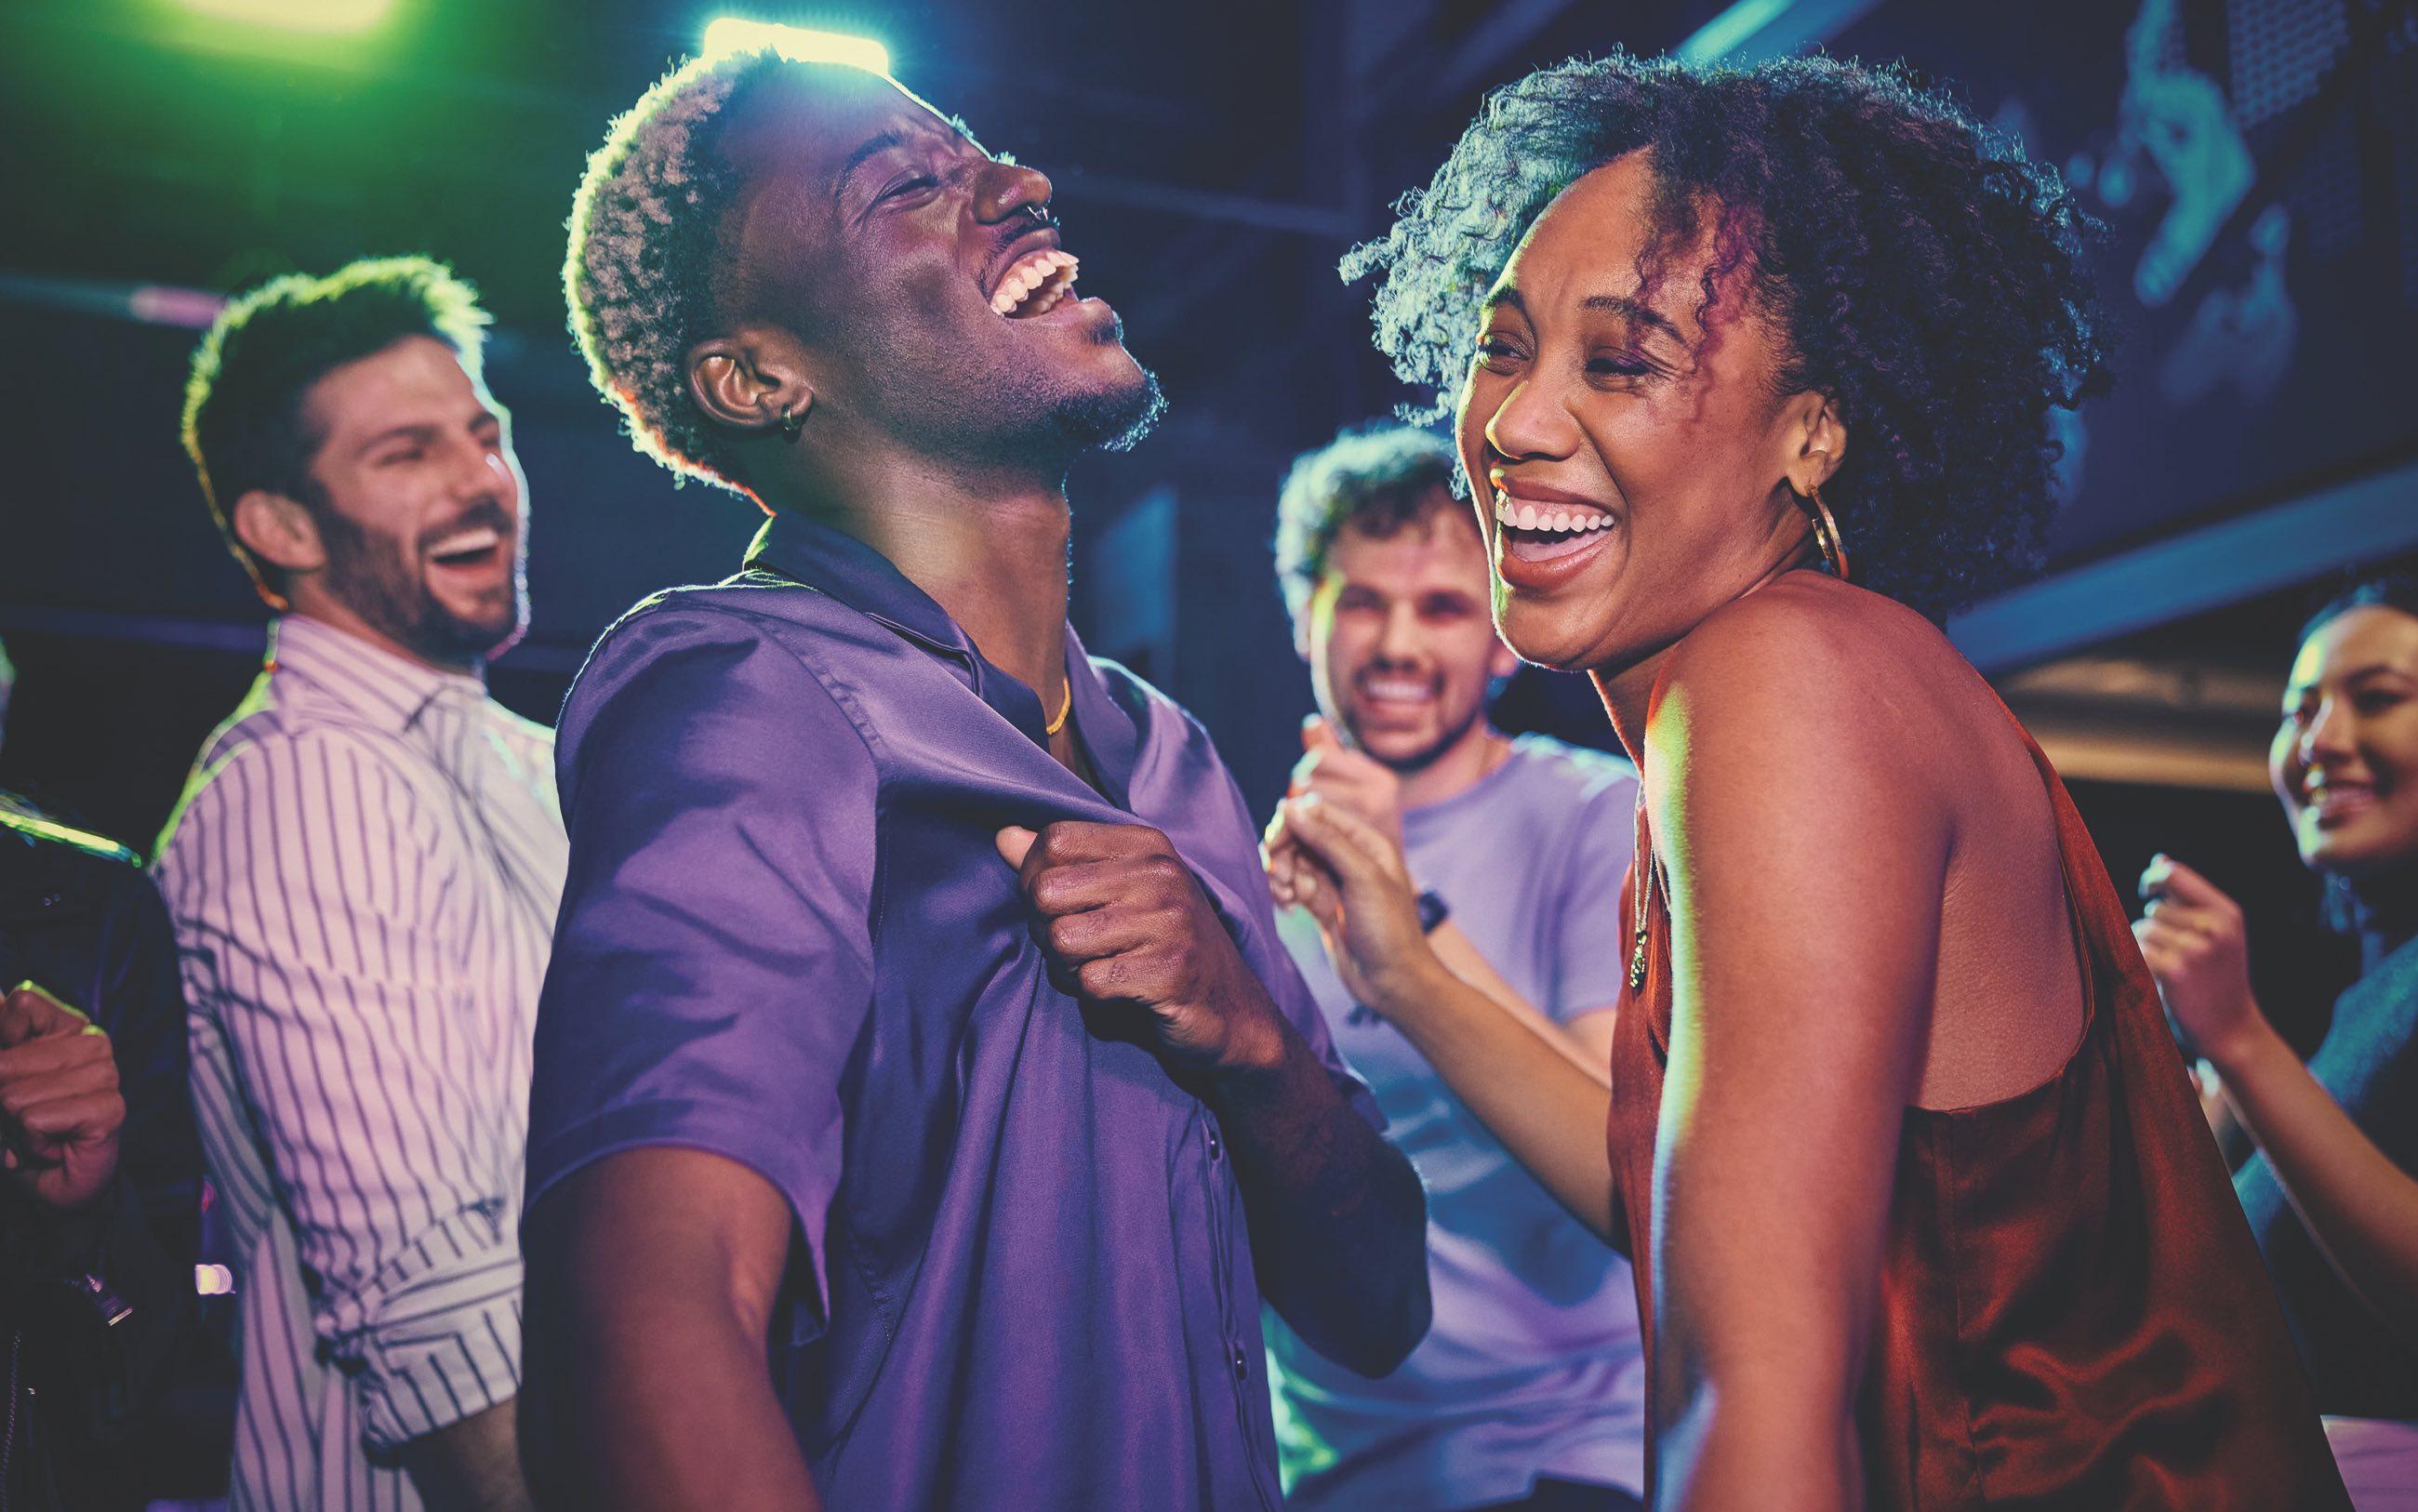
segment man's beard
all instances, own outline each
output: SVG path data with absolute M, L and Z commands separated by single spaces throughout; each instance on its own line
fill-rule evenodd
M 525 626 L 517 563 L 512 600 L 493 616 L 473 619 L 456 615 L 435 598 L 415 568 L 416 552 L 410 543 L 368 530 L 322 502 L 312 509 L 327 555 L 325 588 L 373 629 L 421 658 L 437 665 L 474 666 L 509 647 Z M 446 528 L 489 526 L 519 545 L 513 520 L 498 505 L 479 506 Z
M 1424 771 L 1454 748 L 1486 719 L 1489 700 L 1481 695 L 1450 725 L 1439 732 L 1436 739 L 1421 748 L 1403 756 L 1378 756 L 1370 746 L 1354 721 L 1345 722 L 1354 745 L 1399 775 L 1407 777 Z
M 1167 407 L 1156 375 L 1138 366 L 1137 381 L 1113 389 L 1068 391 L 1015 368 L 987 373 L 929 371 L 928 353 L 906 350 L 886 336 L 877 344 L 870 369 L 916 377 L 894 383 L 874 400 L 878 425 L 926 455 L 986 471 L 1003 466 L 1058 475 L 1089 451 L 1126 451 L 1150 433 Z M 1097 344 L 1122 344 L 1122 318 L 1113 321 L 1093 338 Z
M 1059 435 L 1079 451 L 1125 451 L 1131 449 L 1154 429 L 1166 411 L 1166 401 L 1155 374 L 1143 368 L 1140 385 L 1124 390 L 1070 396 L 1060 404 L 1052 416 Z

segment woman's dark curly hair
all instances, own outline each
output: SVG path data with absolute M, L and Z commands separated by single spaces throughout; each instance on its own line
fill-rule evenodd
M 1724 275 L 1743 268 L 1749 296 L 1785 342 L 1778 392 L 1822 391 L 1836 405 L 1852 442 L 1826 495 L 1863 584 L 1938 619 L 2039 569 L 2054 503 L 2049 411 L 2104 388 L 2107 347 L 2082 248 L 2088 222 L 2057 174 L 1990 133 L 1954 101 L 1915 84 L 1904 70 L 1811 57 L 1706 70 L 1617 53 L 1543 69 L 1492 94 L 1428 188 L 1403 196 L 1393 229 L 1343 260 L 1345 278 L 1381 275 L 1373 304 L 1377 344 L 1405 381 L 1435 390 L 1440 410 L 1462 384 L 1479 328 L 1478 305 L 1531 223 L 1557 194 L 1584 174 L 1639 149 L 1651 152 L 1657 222 L 1641 274 L 1650 291 L 1660 260 L 1712 233 L 1701 313 L 1709 322 Z

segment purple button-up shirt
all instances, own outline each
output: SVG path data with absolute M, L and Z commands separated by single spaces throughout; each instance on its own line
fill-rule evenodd
M 1133 675 L 1068 643 L 1075 727 L 1106 798 L 1048 755 L 1037 696 L 985 660 L 944 612 L 872 549 L 823 526 L 784 515 L 766 525 L 739 577 L 650 599 L 606 634 L 571 691 L 559 735 L 559 788 L 571 835 L 570 875 L 539 1016 L 529 1143 L 529 1201 L 589 1160 L 638 1146 L 704 1148 L 751 1167 L 785 1194 L 798 1221 L 790 1280 L 772 1335 L 774 1377 L 825 1500 L 844 1508 L 1272 1508 L 1279 1502 L 1256 1287 L 1240 1196 L 1214 1114 L 1140 1046 L 1087 1031 L 1082 1008 L 1052 984 L 994 832 L 1065 819 L 1153 824 L 1184 855 L 1275 1001 L 1372 1124 L 1383 1120 L 1333 1051 L 1320 1015 L 1277 936 L 1247 810 L 1201 726 Z

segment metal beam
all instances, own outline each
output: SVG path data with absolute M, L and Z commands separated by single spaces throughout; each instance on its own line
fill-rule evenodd
M 2075 568 L 1994 598 L 1949 622 L 1949 634 L 1968 659 L 1984 671 L 2011 669 L 2401 552 L 2418 549 L 2418 462 L 2410 462 L 2145 547 Z
M 1688 38 L 1675 51 L 1681 60 L 1698 67 L 1718 63 L 1744 67 L 1827 43 L 1876 7 L 1878 0 L 1737 0 Z

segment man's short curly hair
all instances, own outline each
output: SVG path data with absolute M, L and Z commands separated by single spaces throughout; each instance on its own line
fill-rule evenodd
M 336 367 L 377 353 L 410 336 L 426 336 L 448 344 L 474 380 L 481 375 L 487 316 L 473 287 L 444 265 L 422 255 L 357 260 L 322 278 L 295 273 L 275 279 L 228 303 L 194 352 L 185 395 L 180 435 L 214 518 L 237 557 L 271 604 L 282 606 L 283 584 L 275 565 L 256 558 L 235 535 L 229 515 L 234 503 L 253 489 L 268 490 L 315 507 L 321 495 L 308 469 L 322 439 L 309 428 L 302 407 L 311 387 Z
M 1280 489 L 1274 545 L 1278 578 L 1289 613 L 1298 624 L 1323 574 L 1335 540 L 1347 524 L 1381 539 L 1391 536 L 1434 508 L 1439 495 L 1448 498 L 1457 466 L 1451 444 L 1432 431 L 1398 423 L 1343 430 L 1331 443 L 1296 458 Z
M 2107 346 L 2083 246 L 2089 223 L 2058 175 L 1902 70 L 1814 57 L 1707 70 L 1618 53 L 1542 69 L 1492 94 L 1427 189 L 1405 195 L 1390 233 L 1343 260 L 1346 278 L 1381 275 L 1373 307 L 1378 344 L 1406 381 L 1436 390 L 1440 406 L 1462 382 L 1478 329 L 1478 305 L 1537 215 L 1578 176 L 1634 151 L 1648 150 L 1656 183 L 1654 233 L 1639 272 L 1651 289 L 1663 258 L 1712 236 L 1699 313 L 1709 319 L 1727 273 L 1743 270 L 1749 297 L 1785 342 L 1778 391 L 1820 390 L 1836 404 L 1852 443 L 1826 494 L 1862 583 L 1938 619 L 2039 569 L 2054 503 L 2049 411 L 2104 388 Z
M 571 328 L 596 388 L 620 409 L 635 446 L 682 477 L 743 492 L 727 435 L 699 412 L 689 394 L 684 354 L 710 328 L 721 221 L 744 182 L 719 149 L 720 134 L 745 97 L 789 64 L 770 48 L 689 60 L 667 73 L 610 126 L 604 142 L 589 158 L 571 210 L 564 278 Z

